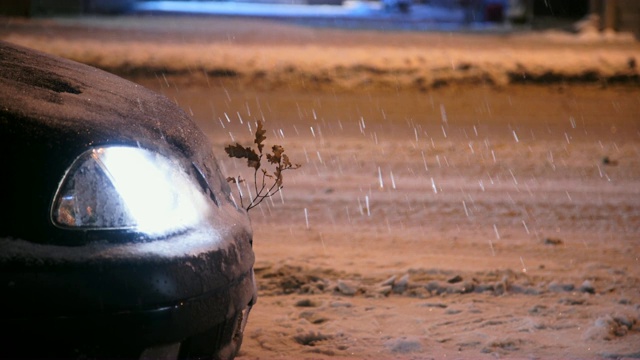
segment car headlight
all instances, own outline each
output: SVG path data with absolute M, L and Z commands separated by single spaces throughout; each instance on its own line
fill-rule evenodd
M 55 197 L 51 213 L 53 222 L 56 226 L 68 229 L 91 230 L 107 230 L 130 229 L 152 236 L 158 236 L 185 230 L 201 221 L 205 217 L 210 206 L 207 198 L 194 180 L 186 171 L 180 162 L 143 148 L 120 146 L 111 146 L 91 149 L 78 157 L 70 167 L 61 182 Z

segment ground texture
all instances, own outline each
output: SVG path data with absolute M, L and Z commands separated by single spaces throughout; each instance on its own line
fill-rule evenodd
M 627 358 L 640 358 L 640 96 L 637 65 L 640 46 L 626 36 L 580 35 L 552 31 L 488 35 L 340 30 L 266 21 L 217 18 L 126 17 L 23 20 L 3 19 L 0 38 L 108 69 L 167 95 L 194 117 L 211 138 L 227 175 L 247 174 L 243 164 L 224 157 L 223 146 L 234 141 L 250 145 L 256 120 L 264 120 L 269 144 L 279 143 L 301 168 L 286 173 L 284 191 L 250 212 L 255 232 L 256 270 L 260 298 L 251 314 L 240 359 L 332 359 Z

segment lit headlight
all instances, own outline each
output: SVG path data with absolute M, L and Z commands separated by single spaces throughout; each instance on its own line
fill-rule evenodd
M 58 189 L 52 208 L 52 220 L 58 227 L 88 230 L 132 229 L 153 236 L 184 230 L 198 223 L 207 213 L 209 205 L 205 196 L 179 162 L 142 148 L 118 146 L 91 149 L 76 159 L 67 172 Z

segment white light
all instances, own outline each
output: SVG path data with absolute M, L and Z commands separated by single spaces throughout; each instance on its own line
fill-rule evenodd
M 104 165 L 104 169 L 135 221 L 139 231 L 151 234 L 161 233 L 171 230 L 177 230 L 193 225 L 198 221 L 206 206 L 202 195 L 194 189 L 195 187 L 178 165 L 159 155 L 139 148 L 121 147 L 110 147 L 93 151 L 93 158 L 98 162 Z
M 53 213 L 53 220 L 61 227 L 105 230 L 110 229 L 133 229 L 152 236 L 156 236 L 184 230 L 198 223 L 205 217 L 210 206 L 207 199 L 196 183 L 184 169 L 180 162 L 142 148 L 117 146 L 94 149 L 80 156 L 72 166 L 61 185 Z

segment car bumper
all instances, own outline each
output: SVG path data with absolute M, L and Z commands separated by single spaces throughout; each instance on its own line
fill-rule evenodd
M 214 349 L 220 349 L 230 342 L 235 330 L 235 321 L 237 314 L 242 313 L 245 317 L 256 299 L 252 274 L 247 274 L 226 289 L 182 301 L 171 306 L 139 311 L 122 311 L 114 313 L 88 314 L 74 316 L 26 317 L 3 319 L 3 325 L 12 332 L 4 336 L 7 345 L 0 352 L 12 357 L 29 357 L 46 358 L 51 356 L 79 358 L 84 357 L 147 358 L 160 356 L 165 359 L 175 358 L 182 342 L 205 332 L 216 334 L 210 338 Z
M 4 348 L 11 354 L 34 350 L 18 347 L 26 341 L 34 346 L 55 349 L 81 348 L 88 353 L 95 351 L 101 353 L 108 348 L 130 354 L 149 348 L 179 343 L 192 336 L 217 328 L 224 333 L 238 314 L 250 307 L 256 301 L 256 289 L 253 276 L 254 255 L 250 245 L 251 234 L 240 232 L 224 242 L 219 236 L 211 244 L 198 240 L 199 247 L 193 247 L 179 255 L 164 256 L 161 250 L 149 250 L 154 244 L 146 244 L 143 252 L 138 245 L 104 245 L 103 256 L 96 256 L 100 248 L 75 249 L 75 256 L 71 256 L 62 249 L 52 249 L 48 257 L 31 249 L 28 253 L 38 255 L 33 258 L 2 256 L 0 263 L 0 282 L 3 295 L 0 299 L 0 320 L 12 332 L 6 342 L 17 344 L 15 348 Z M 162 248 L 173 243 L 185 245 L 190 239 L 166 239 L 155 245 Z M 4 239 L 0 245 L 5 251 L 12 241 L 14 246 L 25 246 L 25 242 Z M 204 235 L 195 233 L 183 236 L 197 237 Z M 30 248 L 46 246 L 29 244 Z M 79 252 L 92 255 L 78 256 Z

